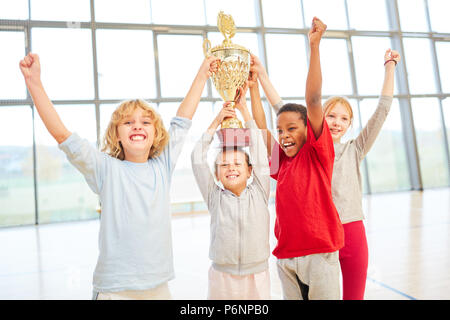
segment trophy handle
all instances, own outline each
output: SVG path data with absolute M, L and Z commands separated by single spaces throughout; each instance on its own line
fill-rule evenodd
M 206 38 L 205 40 L 204 38 L 203 45 L 203 52 L 206 58 L 207 57 L 210 55 L 211 42 Z

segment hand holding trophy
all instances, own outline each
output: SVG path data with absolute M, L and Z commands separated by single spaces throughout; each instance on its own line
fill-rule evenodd
M 218 63 L 216 71 L 213 73 L 211 78 L 216 89 L 224 101 L 229 103 L 234 106 L 235 100 L 239 98 L 240 88 L 243 87 L 249 76 L 250 64 L 250 50 L 231 42 L 231 39 L 235 34 L 236 29 L 232 16 L 224 14 L 221 10 L 218 15 L 217 23 L 219 30 L 225 38 L 221 45 L 211 48 L 211 42 L 206 38 L 203 44 L 204 55 L 207 57 L 212 55 L 220 59 Z M 221 122 L 221 128 L 217 133 L 219 137 L 222 147 L 230 147 L 237 146 L 241 147 L 249 145 L 250 135 L 248 129 L 243 128 L 241 121 L 235 117 L 230 117 Z

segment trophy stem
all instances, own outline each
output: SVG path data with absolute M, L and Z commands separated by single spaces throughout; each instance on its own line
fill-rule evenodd
M 242 122 L 236 117 L 230 117 L 224 119 L 221 124 L 221 129 L 234 128 L 236 129 L 243 128 Z M 235 108 L 235 102 L 233 101 L 229 101 L 229 105 Z

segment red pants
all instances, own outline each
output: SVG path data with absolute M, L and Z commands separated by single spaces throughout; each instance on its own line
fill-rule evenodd
M 368 249 L 365 228 L 362 221 L 356 221 L 347 224 L 343 224 L 345 236 L 345 245 L 339 252 L 339 257 L 342 274 L 343 286 L 343 300 L 363 300 L 365 291 L 368 263 Z

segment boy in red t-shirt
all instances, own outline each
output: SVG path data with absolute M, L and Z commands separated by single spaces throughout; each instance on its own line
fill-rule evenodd
M 310 54 L 310 64 L 306 87 L 306 107 L 296 104 L 286 104 L 277 111 L 278 143 L 271 138 L 273 148 L 269 142 L 268 148 L 271 152 L 271 176 L 277 181 L 275 235 L 278 241 L 273 253 L 278 259 L 277 266 L 285 299 L 340 299 L 340 289 L 339 278 L 340 272 L 338 250 L 344 246 L 343 228 L 332 199 L 331 190 L 331 183 L 334 158 L 334 150 L 332 138 L 323 114 L 321 103 L 321 76 L 319 54 L 319 42 L 327 26 L 315 17 L 309 34 Z M 272 105 L 280 105 L 281 100 L 269 80 L 266 72 L 259 60 L 253 55 L 251 72 L 257 75 L 269 100 Z M 252 104 L 254 118 L 261 129 L 265 128 L 265 118 L 262 109 Z

